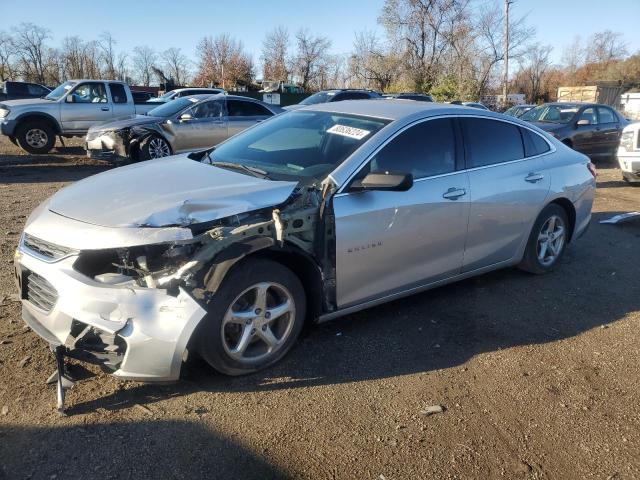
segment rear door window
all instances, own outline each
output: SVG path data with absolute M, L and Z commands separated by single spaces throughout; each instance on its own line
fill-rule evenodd
M 119 104 L 126 103 L 127 101 L 126 91 L 125 90 L 124 85 L 120 84 L 109 84 L 109 88 L 111 93 L 112 100 L 114 104 Z
M 617 123 L 618 121 L 615 115 L 611 109 L 604 107 L 598 107 L 599 123 L 603 124 L 612 123 Z
M 264 116 L 271 116 L 272 114 L 267 108 L 255 102 L 228 99 L 227 102 L 228 115 L 231 117 L 241 117 Z
M 524 147 L 519 127 L 510 123 L 484 118 L 469 118 L 461 117 L 460 121 L 463 129 L 467 168 L 473 168 L 490 165 L 521 159 L 525 157 Z

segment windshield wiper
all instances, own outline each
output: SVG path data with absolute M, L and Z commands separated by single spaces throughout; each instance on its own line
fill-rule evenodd
M 218 161 L 212 161 L 210 164 L 217 167 L 230 169 L 231 170 L 237 170 L 245 172 L 259 178 L 268 178 L 268 172 L 258 168 L 230 162 Z

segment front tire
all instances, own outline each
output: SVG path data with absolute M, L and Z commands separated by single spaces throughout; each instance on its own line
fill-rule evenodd
M 304 290 L 300 281 L 294 273 L 279 263 L 262 259 L 248 259 L 232 269 L 220 287 L 207 303 L 207 313 L 196 333 L 195 343 L 199 354 L 218 372 L 228 375 L 243 375 L 267 368 L 281 359 L 295 343 L 302 329 L 305 320 L 306 302 Z
M 534 274 L 543 274 L 553 270 L 563 256 L 568 238 L 569 230 L 569 225 L 567 215 L 565 211 L 561 206 L 552 203 L 546 206 L 539 215 L 533 227 L 529 237 L 523 258 L 519 266 L 519 268 Z
M 140 149 L 140 154 L 139 156 L 140 160 L 147 160 L 160 158 L 172 155 L 170 144 L 165 139 L 157 135 L 152 135 L 141 142 Z
M 52 149 L 55 143 L 55 133 L 53 129 L 48 123 L 40 121 L 29 121 L 19 126 L 16 137 L 17 141 L 21 148 L 31 154 L 46 154 Z

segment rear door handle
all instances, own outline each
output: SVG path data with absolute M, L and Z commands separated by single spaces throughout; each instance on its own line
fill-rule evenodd
M 460 188 L 450 187 L 442 196 L 443 198 L 451 200 L 456 200 L 466 194 L 466 190 L 464 188 Z
M 525 181 L 532 183 L 535 183 L 542 180 L 545 177 L 541 174 L 535 173 L 531 172 L 533 173 L 529 173 L 527 177 L 525 177 Z
M 104 111 L 108 111 L 110 110 L 109 107 L 101 107 L 101 110 Z

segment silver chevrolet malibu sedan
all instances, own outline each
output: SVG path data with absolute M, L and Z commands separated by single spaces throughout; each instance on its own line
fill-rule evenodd
M 568 245 L 588 228 L 595 189 L 595 170 L 589 159 L 533 126 L 515 118 L 471 108 L 400 100 L 359 100 L 314 105 L 271 118 L 206 151 L 178 155 L 110 170 L 66 187 L 39 206 L 29 218 L 15 256 L 15 268 L 25 322 L 63 356 L 97 362 L 120 378 L 147 381 L 176 380 L 187 353 L 196 352 L 218 371 L 232 376 L 265 368 L 282 358 L 296 341 L 305 321 L 324 321 L 437 286 L 504 267 L 515 266 L 539 275 L 555 268 Z

